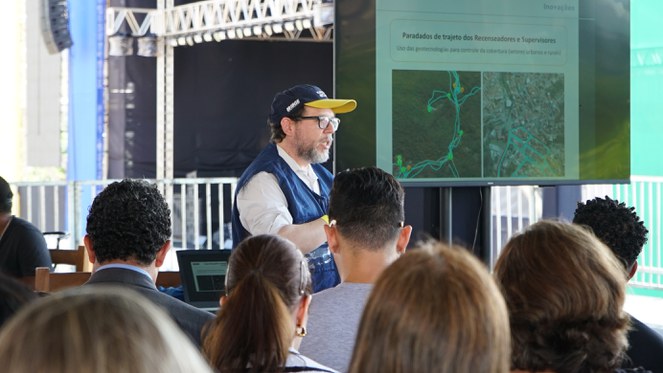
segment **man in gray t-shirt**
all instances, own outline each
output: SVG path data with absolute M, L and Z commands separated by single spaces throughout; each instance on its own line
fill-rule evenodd
M 335 176 L 331 192 L 328 215 L 331 222 L 325 228 L 330 250 L 334 256 L 341 280 L 340 285 L 315 294 L 309 310 L 308 333 L 301 343 L 300 350 L 303 354 L 325 365 L 341 371 L 347 371 L 353 351 L 356 334 L 363 309 L 373 284 L 383 270 L 404 252 L 409 241 L 412 227 L 404 225 L 404 192 L 397 180 L 387 173 L 375 167 L 371 167 L 340 172 Z

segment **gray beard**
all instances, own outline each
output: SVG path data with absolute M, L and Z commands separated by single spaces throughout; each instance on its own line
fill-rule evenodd
M 298 156 L 303 159 L 307 160 L 309 163 L 313 164 L 322 163 L 326 162 L 329 158 L 329 151 L 323 152 L 317 152 L 314 146 L 310 148 L 305 149 L 299 146 L 297 150 L 298 152 Z

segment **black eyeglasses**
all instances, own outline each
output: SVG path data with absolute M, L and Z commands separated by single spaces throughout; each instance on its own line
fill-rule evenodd
M 311 119 L 317 119 L 318 127 L 323 130 L 327 129 L 327 127 L 331 124 L 334 131 L 337 130 L 340 123 L 340 119 L 336 117 L 320 116 L 299 116 L 292 119 L 298 120 Z

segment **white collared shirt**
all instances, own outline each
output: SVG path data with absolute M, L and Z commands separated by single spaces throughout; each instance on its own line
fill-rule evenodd
M 273 174 L 266 172 L 259 172 L 250 179 L 238 193 L 237 198 L 237 206 L 240 216 L 240 221 L 246 230 L 253 235 L 262 234 L 276 234 L 284 226 L 293 224 L 293 219 L 288 209 L 288 204 L 284 194 L 279 186 L 276 178 Z M 318 195 L 320 194 L 318 178 L 310 164 L 306 167 L 302 167 L 277 144 L 276 148 L 279 155 L 305 184 Z

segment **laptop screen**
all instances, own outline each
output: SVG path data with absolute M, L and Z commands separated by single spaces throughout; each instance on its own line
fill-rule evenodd
M 231 250 L 178 250 L 177 257 L 182 281 L 183 293 L 185 302 L 199 308 L 210 310 L 218 309 L 219 305 L 219 299 L 224 293 L 225 277 L 227 270 Z

